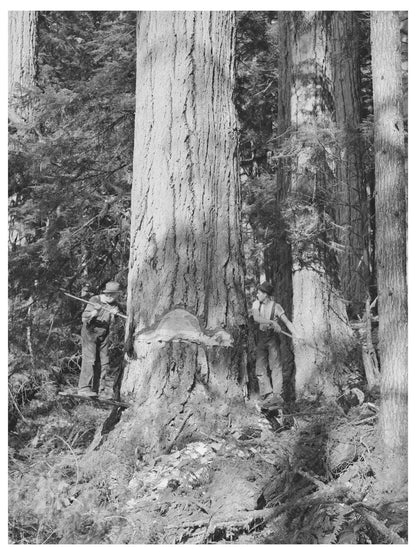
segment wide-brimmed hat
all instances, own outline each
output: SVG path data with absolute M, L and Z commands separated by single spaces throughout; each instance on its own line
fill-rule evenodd
M 110 281 L 106 284 L 105 288 L 102 292 L 107 294 L 110 293 L 119 293 L 120 291 L 120 285 L 118 282 L 112 281 Z
M 258 289 L 263 292 L 270 296 L 273 295 L 273 287 L 269 282 L 265 281 L 260 285 Z

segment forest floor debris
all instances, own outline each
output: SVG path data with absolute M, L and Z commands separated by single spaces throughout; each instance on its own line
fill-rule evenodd
M 396 498 L 380 499 L 374 489 L 374 460 L 376 409 L 375 404 L 363 402 L 346 413 L 337 406 L 296 406 L 291 413 L 291 426 L 278 431 L 254 401 L 248 401 L 246 406 L 249 416 L 222 435 L 202 435 L 178 450 L 174 445 L 166 454 L 138 459 L 128 468 L 85 468 L 85 455 L 96 431 L 108 417 L 108 408 L 81 403 L 67 405 L 56 402 L 53 410 L 45 414 L 37 408 L 18 423 L 19 431 L 10 437 L 10 508 L 10 543 L 157 543 L 162 544 L 261 543 L 405 543 L 407 535 L 407 502 Z

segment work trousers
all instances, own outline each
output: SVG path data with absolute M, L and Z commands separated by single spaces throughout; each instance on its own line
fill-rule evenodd
M 90 328 L 85 324 L 81 328 L 82 360 L 81 373 L 79 379 L 78 389 L 90 389 L 98 393 L 101 377 L 105 376 L 109 370 L 109 339 L 108 328 Z
M 260 395 L 267 395 L 272 393 L 278 396 L 282 397 L 283 381 L 283 368 L 280 347 L 280 340 L 277 334 L 272 331 L 264 331 L 258 330 L 256 350 L 256 374 L 259 386 L 259 391 Z

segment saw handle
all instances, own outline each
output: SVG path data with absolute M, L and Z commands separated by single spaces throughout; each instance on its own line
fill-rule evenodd
M 108 312 L 113 313 L 112 311 L 101 305 L 95 304 L 97 303 L 92 303 L 88 300 L 78 297 L 67 292 L 63 289 L 59 288 L 62 293 L 68 297 L 79 301 L 85 304 L 89 304 L 93 306 L 96 309 L 102 309 Z M 127 316 L 120 312 L 115 313 L 114 315 L 124 319 L 127 320 Z

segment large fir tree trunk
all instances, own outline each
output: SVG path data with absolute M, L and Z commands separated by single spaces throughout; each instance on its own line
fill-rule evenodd
M 359 36 L 358 32 L 359 26 L 358 17 L 355 12 L 333 12 L 331 31 L 332 58 L 334 90 L 335 114 L 339 137 L 339 160 L 337 164 L 336 238 L 340 248 L 338 256 L 341 291 L 348 304 L 351 315 L 355 316 L 363 314 L 366 299 L 369 293 L 368 255 L 367 242 L 367 202 L 362 159 L 363 151 L 360 129 L 361 118 L 360 95 Z
M 35 11 L 11 11 L 9 14 L 9 38 L 8 71 L 9 111 L 9 118 L 15 123 L 23 120 L 27 120 L 30 114 L 30 104 L 28 94 L 29 90 L 34 86 L 36 69 L 35 62 L 36 40 L 36 23 L 37 15 Z
M 336 392 L 337 366 L 347 346 L 350 335 L 345 305 L 339 294 L 339 282 L 337 262 L 331 247 L 334 239 L 333 212 L 333 194 L 336 170 L 336 158 L 333 145 L 329 139 L 333 125 L 333 78 L 329 56 L 329 14 L 318 12 L 288 12 L 281 15 L 281 32 L 285 44 L 284 73 L 286 86 L 290 88 L 283 93 L 280 114 L 285 127 L 280 134 L 286 132 L 281 149 L 283 160 L 288 161 L 286 168 L 287 178 L 280 185 L 286 197 L 282 214 L 285 221 L 291 247 L 293 302 L 293 321 L 302 340 L 295 344 L 296 392 L 298 396 L 310 393 L 324 393 L 329 396 Z
M 375 129 L 376 207 L 376 254 L 379 318 L 379 347 L 381 367 L 381 397 L 380 420 L 381 448 L 383 460 L 382 482 L 385 489 L 396 490 L 407 481 L 407 309 L 406 250 L 406 209 L 405 149 L 402 108 L 403 97 L 401 71 L 399 12 L 371 12 L 372 61 Z
M 239 213 L 240 205 L 237 159 L 236 121 L 233 103 L 235 22 L 233 12 L 142 12 L 138 22 L 136 122 L 132 199 L 131 247 L 128 292 L 128 358 L 121 394 L 134 400 L 135 407 L 130 414 L 130 435 L 141 439 L 151 450 L 168 449 L 180 434 L 189 436 L 212 429 L 228 420 L 230 405 L 243 399 L 243 387 L 246 381 L 245 340 L 246 314 L 244 296 Z

